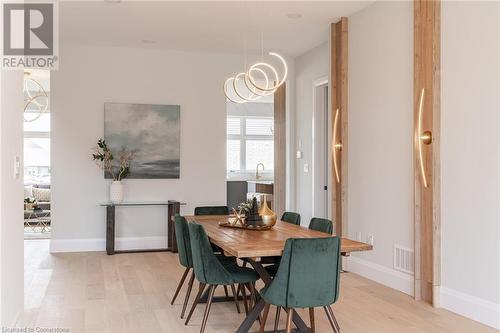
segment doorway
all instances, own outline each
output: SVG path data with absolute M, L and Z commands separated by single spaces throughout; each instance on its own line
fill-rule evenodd
M 50 91 L 50 70 L 31 69 L 24 72 L 23 88 L 24 96 L 24 235 L 25 239 L 43 239 L 50 238 L 51 230 L 51 161 L 50 150 L 51 116 L 49 103 Z
M 330 175 L 332 155 L 330 150 L 332 137 L 331 128 L 331 112 L 329 111 L 328 82 L 328 77 L 323 77 L 313 82 L 313 120 L 312 139 L 313 145 L 312 150 L 313 154 L 312 159 L 312 186 L 313 184 L 312 198 L 313 216 L 318 217 L 331 219 L 331 204 Z

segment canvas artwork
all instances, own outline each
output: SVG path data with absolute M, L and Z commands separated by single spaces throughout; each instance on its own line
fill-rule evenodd
M 123 104 L 119 103 L 105 103 L 104 112 L 105 118 L 105 140 L 112 152 L 118 152 L 124 149 L 134 152 L 129 178 L 146 179 L 179 178 L 180 172 L 180 105 Z M 107 173 L 104 178 L 112 178 Z

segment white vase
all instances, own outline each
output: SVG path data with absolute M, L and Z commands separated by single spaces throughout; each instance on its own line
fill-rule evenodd
M 109 192 L 110 197 L 110 201 L 115 204 L 120 204 L 123 200 L 123 185 L 121 181 L 113 181 L 110 185 L 110 194 Z

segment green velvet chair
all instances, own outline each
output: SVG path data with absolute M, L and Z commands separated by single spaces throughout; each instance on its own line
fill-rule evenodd
M 284 212 L 281 218 L 281 221 L 297 225 L 300 225 L 301 219 L 301 218 L 300 214 L 293 212 Z
M 281 218 L 281 221 L 300 226 L 301 217 L 300 214 L 293 212 L 284 212 Z M 267 257 L 261 258 L 261 263 L 266 264 L 280 265 L 279 264 L 281 258 L 280 256 L 277 256 L 273 257 Z M 276 272 L 277 266 L 267 266 L 267 269 L 270 274 L 274 276 L 275 272 Z
M 203 215 L 229 215 L 229 208 L 226 206 L 202 206 L 200 207 L 196 207 L 194 211 L 194 215 L 198 216 Z
M 235 264 L 226 266 L 221 263 L 213 252 L 210 243 L 203 226 L 195 223 L 188 223 L 191 243 L 190 241 L 195 277 L 200 282 L 198 293 L 189 313 L 185 323 L 187 325 L 197 305 L 201 300 L 202 293 L 208 284 L 208 297 L 205 311 L 200 331 L 202 333 L 205 329 L 213 297 L 217 286 L 221 285 L 226 286 L 231 285 L 233 289 L 233 294 L 237 303 L 237 301 L 234 284 L 238 284 L 252 288 L 259 277 L 253 269 L 241 267 Z
M 198 206 L 200 207 L 195 207 L 194 214 L 195 216 L 212 215 L 229 215 L 229 208 L 226 206 Z M 211 245 L 215 253 L 222 253 L 222 249 L 221 249 L 217 246 L 214 244 Z M 227 297 L 228 294 L 227 288 L 225 285 L 224 289 Z
M 318 231 L 330 234 L 333 234 L 334 228 L 333 222 L 331 220 L 322 218 L 312 218 L 309 225 L 309 229 Z
M 314 308 L 323 306 L 334 332 L 340 332 L 339 327 L 330 305 L 338 301 L 340 277 L 340 239 L 336 236 L 326 238 L 296 239 L 288 239 L 285 246 L 281 262 L 276 275 L 271 283 L 260 291 L 261 296 L 265 303 L 263 319 L 261 323 L 261 333 L 268 315 L 270 304 L 278 307 L 275 325 L 275 332 L 279 321 L 280 308 L 286 309 L 287 315 L 287 332 L 291 332 L 291 326 L 294 309 L 299 308 L 308 308 L 311 320 L 311 332 L 315 332 L 314 323 Z
M 179 262 L 185 269 L 185 270 L 173 296 L 171 303 L 173 305 L 189 273 L 193 267 L 193 263 L 188 225 L 188 223 L 184 217 L 177 214 L 175 216 L 175 233 L 178 249 Z M 181 318 L 183 318 L 186 310 L 187 305 L 193 286 L 195 275 L 193 271 L 190 277 L 185 297 L 181 314 Z M 216 259 L 220 261 L 225 266 L 229 266 L 236 265 L 236 259 L 231 257 L 226 257 L 222 255 L 216 255 Z M 238 303 L 236 303 L 238 314 L 240 311 Z

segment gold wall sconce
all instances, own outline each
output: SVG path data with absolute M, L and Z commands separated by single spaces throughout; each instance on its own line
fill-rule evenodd
M 424 188 L 428 188 L 429 185 L 427 177 L 426 172 L 423 155 L 423 145 L 430 145 L 433 140 L 432 132 L 428 130 L 423 132 L 422 127 L 422 123 L 424 102 L 425 92 L 425 88 L 422 88 L 420 95 L 418 114 L 417 135 L 417 146 L 419 158 L 420 169 Z
M 338 130 L 339 114 L 340 110 L 337 108 L 335 112 L 334 121 L 332 140 L 332 150 L 333 158 L 334 170 L 336 178 L 337 183 L 340 183 L 340 175 L 338 162 L 338 158 L 337 154 L 342 150 L 342 143 L 340 139 L 338 139 Z

